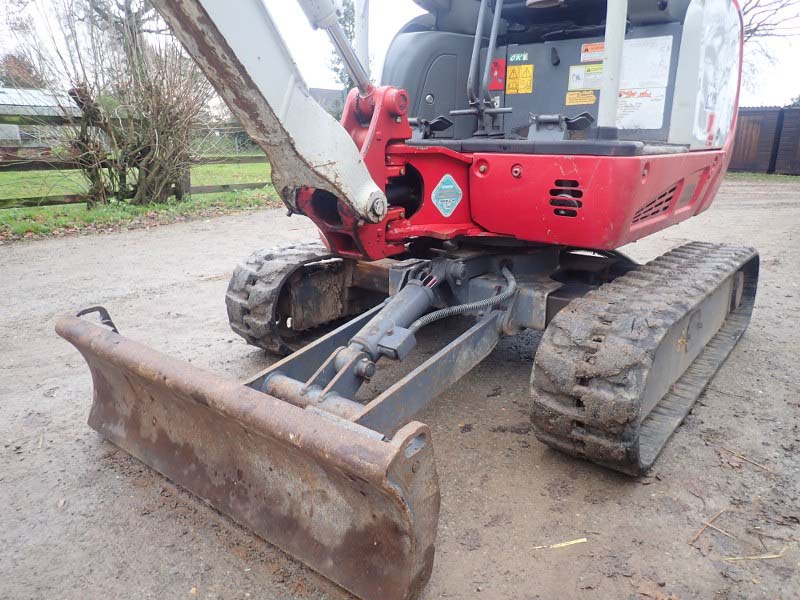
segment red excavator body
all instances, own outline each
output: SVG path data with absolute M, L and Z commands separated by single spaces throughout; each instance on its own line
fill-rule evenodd
M 386 191 L 391 182 L 413 170 L 421 179 L 422 204 L 411 212 L 402 207 L 390 208 L 385 219 L 379 224 L 367 224 L 352 215 L 343 204 L 315 200 L 313 188 L 302 191 L 298 203 L 302 211 L 316 223 L 327 246 L 338 255 L 373 261 L 403 253 L 409 239 L 430 237 L 440 240 L 469 237 L 495 237 L 527 242 L 611 251 L 697 215 L 710 207 L 729 164 L 733 137 L 729 137 L 723 148 L 692 152 L 626 156 L 523 154 L 508 152 L 459 152 L 442 146 L 421 147 L 404 143 L 412 137 L 407 115 L 408 99 L 405 91 L 387 86 L 373 89 L 367 97 L 361 97 L 355 88 L 349 95 L 341 123 L 354 139 L 374 180 Z M 455 211 L 446 217 L 436 209 L 431 197 L 436 184 L 449 174 L 464 194 Z M 709 132 L 714 128 L 714 119 L 709 119 Z M 735 129 L 736 110 L 731 128 Z

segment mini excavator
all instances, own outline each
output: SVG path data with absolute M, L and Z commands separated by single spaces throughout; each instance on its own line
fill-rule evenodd
M 743 46 L 741 9 L 735 0 L 415 0 L 426 12 L 403 26 L 388 49 L 380 85 L 370 83 L 363 45 L 354 51 L 339 24 L 340 10 L 333 0 L 297 0 L 314 28 L 326 31 L 354 81 L 339 123 L 315 102 L 262 0 L 152 0 L 166 22 L 270 161 L 276 187 L 290 213 L 306 216 L 319 229 L 319 240 L 259 250 L 236 267 L 225 298 L 231 327 L 242 339 L 281 358 L 243 383 L 203 371 L 121 336 L 105 308 L 93 307 L 59 320 L 56 330 L 83 354 L 92 372 L 95 393 L 88 423 L 110 441 L 360 598 L 397 600 L 415 597 L 425 586 L 433 567 L 440 497 L 430 429 L 413 417 L 490 354 L 500 338 L 531 329 L 543 331 L 530 381 L 531 421 L 538 439 L 559 451 L 635 476 L 645 473 L 741 337 L 751 319 L 760 261 L 752 248 L 697 242 L 685 244 L 646 264 L 636 264 L 617 249 L 708 210 L 728 166 L 736 123 Z M 419 331 L 438 321 L 446 334 L 435 352 L 372 399 L 356 394 L 384 363 L 402 361 L 414 351 Z M 357 10 L 359 40 L 365 38 L 363 13 Z

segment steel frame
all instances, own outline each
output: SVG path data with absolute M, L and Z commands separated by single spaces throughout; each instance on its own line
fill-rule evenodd
M 441 252 L 440 258 L 385 261 L 373 268 L 367 280 L 372 287 L 391 290 L 391 296 L 382 304 L 360 315 L 249 379 L 247 386 L 300 407 L 324 411 L 347 422 L 358 424 L 387 437 L 407 423 L 437 396 L 477 366 L 494 348 L 501 336 L 514 334 L 525 329 L 544 330 L 554 315 L 571 300 L 595 288 L 596 284 L 578 281 L 569 273 L 561 281 L 553 276 L 560 268 L 572 266 L 589 277 L 620 263 L 622 272 L 633 263 L 621 256 L 573 255 L 559 248 L 548 247 L 514 252 L 487 252 L 486 248 L 470 248 Z M 374 376 L 380 359 L 403 360 L 416 344 L 412 323 L 434 308 L 458 306 L 493 298 L 506 284 L 499 272 L 506 265 L 515 273 L 516 289 L 511 300 L 503 304 L 467 313 L 475 322 L 464 331 L 454 334 L 440 350 L 368 403 L 363 404 L 353 399 L 363 383 Z M 426 282 L 438 281 L 434 287 L 426 287 Z

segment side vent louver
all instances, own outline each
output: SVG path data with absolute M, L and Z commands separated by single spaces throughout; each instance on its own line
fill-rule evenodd
M 579 189 L 580 185 L 578 181 L 574 180 L 564 180 L 560 179 L 554 181 L 554 188 L 550 190 L 550 198 L 549 203 L 554 209 L 554 215 L 573 218 L 578 216 L 579 211 L 583 205 L 583 191 Z
M 649 202 L 638 210 L 633 217 L 632 223 L 635 224 L 659 215 L 667 211 L 670 207 L 677 189 L 676 185 Z

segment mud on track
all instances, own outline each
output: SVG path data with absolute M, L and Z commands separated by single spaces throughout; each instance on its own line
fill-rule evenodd
M 800 598 L 800 368 L 800 183 L 726 183 L 714 208 L 700 217 L 624 250 L 643 261 L 692 239 L 757 246 L 762 255 L 762 279 L 751 326 L 690 417 L 665 450 L 650 477 L 636 481 L 555 453 L 535 440 L 528 424 L 528 380 L 538 335 L 505 339 L 490 357 L 418 418 L 431 426 L 442 489 L 442 509 L 434 574 L 422 598 L 548 599 L 553 598 Z M 314 229 L 301 218 L 286 219 L 280 211 L 264 211 L 143 231 L 0 245 L 0 598 L 196 598 L 343 599 L 344 593 L 110 445 L 85 425 L 92 381 L 79 354 L 52 332 L 56 315 L 96 302 L 107 306 L 124 334 L 207 369 L 241 378 L 265 365 L 264 354 L 247 346 L 228 329 L 223 298 L 229 274 L 236 262 L 260 246 L 314 236 Z M 708 528 L 692 547 L 688 543 L 706 519 L 727 508 L 714 524 L 735 538 Z M 420 353 L 429 356 L 438 347 L 436 327 L 422 339 Z M 727 562 L 723 558 L 780 553 L 780 559 Z M 389 369 L 374 382 L 373 391 L 382 389 L 398 374 Z M 535 548 L 581 538 L 588 542 L 555 549 Z M 770 469 L 760 468 L 724 450 L 729 449 Z

